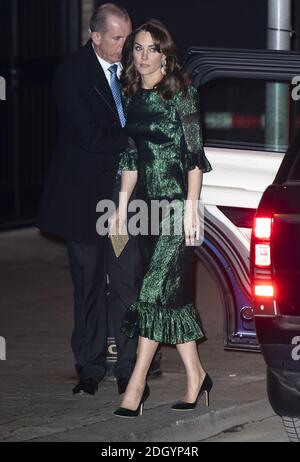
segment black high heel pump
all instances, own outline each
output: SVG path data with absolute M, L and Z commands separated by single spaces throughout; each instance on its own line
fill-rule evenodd
M 195 401 L 192 403 L 185 402 L 183 401 L 179 401 L 172 406 L 171 408 L 172 410 L 181 411 L 185 411 L 194 410 L 196 407 L 198 401 L 204 393 L 205 397 L 205 402 L 206 406 L 209 406 L 209 394 L 213 385 L 213 383 L 211 377 L 206 373 L 205 377 L 203 381 L 197 397 Z
M 114 413 L 116 416 L 126 418 L 134 418 L 141 414 L 142 417 L 143 413 L 144 403 L 148 398 L 150 394 L 150 390 L 148 384 L 146 384 L 144 391 L 139 404 L 136 410 L 131 410 L 123 407 L 119 407 Z

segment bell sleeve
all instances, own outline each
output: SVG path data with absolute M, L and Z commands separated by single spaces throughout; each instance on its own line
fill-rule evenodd
M 197 167 L 205 172 L 210 172 L 212 168 L 204 152 L 201 129 L 200 120 L 198 94 L 196 88 L 190 85 L 188 88 L 186 96 L 181 95 L 177 102 L 177 110 L 182 128 L 183 134 L 183 151 L 182 153 L 184 166 L 186 171 L 192 170 Z

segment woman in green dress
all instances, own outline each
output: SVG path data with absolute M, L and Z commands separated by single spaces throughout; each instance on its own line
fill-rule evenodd
M 123 53 L 123 71 L 121 81 L 124 90 L 127 119 L 126 126 L 129 137 L 129 146 L 119 159 L 122 172 L 119 208 L 110 221 L 111 226 L 126 224 L 128 202 L 135 186 L 137 185 L 137 195 L 150 206 L 153 201 L 168 200 L 184 205 L 179 212 L 184 232 L 174 232 L 179 215 L 171 212 L 159 220 L 159 234 L 143 237 L 150 255 L 137 302 L 130 306 L 124 320 L 122 329 L 128 336 L 139 335 L 139 340 L 136 365 L 129 382 L 120 408 L 114 414 L 121 417 L 136 417 L 143 409 L 143 404 L 149 395 L 146 379 L 149 367 L 159 343 L 175 344 L 185 367 L 187 378 L 187 389 L 183 400 L 176 403 L 172 408 L 177 411 L 194 409 L 200 396 L 205 393 L 207 405 L 212 382 L 200 363 L 196 341 L 203 337 L 193 299 L 191 280 L 193 244 L 199 235 L 200 226 L 198 206 L 202 181 L 202 173 L 210 171 L 211 167 L 205 155 L 201 139 L 197 92 L 180 69 L 176 47 L 168 31 L 158 20 L 152 19 L 133 31 L 126 41 Z M 171 233 L 167 234 L 162 231 L 166 219 L 170 220 Z

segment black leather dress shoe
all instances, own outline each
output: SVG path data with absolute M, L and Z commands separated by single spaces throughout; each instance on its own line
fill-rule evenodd
M 129 380 L 129 378 L 119 378 L 118 380 L 117 378 L 118 392 L 120 395 L 124 393 L 126 390 Z
M 92 378 L 87 378 L 89 379 L 84 379 L 80 381 L 79 382 L 73 389 L 73 394 L 86 394 L 93 395 L 97 392 L 98 388 L 98 381 Z
M 84 385 L 84 392 L 88 394 L 93 395 L 98 391 L 98 381 L 92 378 L 88 378 L 83 381 Z
M 83 386 L 83 381 L 79 381 L 76 385 L 72 390 L 72 391 L 74 395 L 76 394 L 80 394 L 84 393 Z

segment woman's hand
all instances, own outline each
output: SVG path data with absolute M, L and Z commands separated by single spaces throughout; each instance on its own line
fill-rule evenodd
M 196 241 L 199 241 L 200 237 L 200 220 L 198 210 L 198 201 L 187 200 L 185 204 L 184 222 L 185 242 L 187 246 L 192 246 L 196 245 Z
M 108 220 L 109 226 L 109 234 L 114 235 L 118 233 L 119 234 L 123 234 L 127 232 L 127 210 L 125 210 L 118 208 Z

